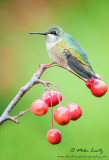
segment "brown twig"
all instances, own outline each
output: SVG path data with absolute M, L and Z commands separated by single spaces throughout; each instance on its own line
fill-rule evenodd
M 36 84 L 37 84 L 40 82 L 38 81 L 45 70 L 46 69 L 50 66 L 49 65 L 43 64 L 41 65 L 40 65 L 38 69 L 33 75 L 29 82 L 24 86 L 22 87 L 14 98 L 6 108 L 2 115 L 1 114 L 0 120 L 0 124 L 1 124 L 7 120 L 10 120 L 16 123 L 20 123 L 19 122 L 16 118 L 19 116 L 16 117 L 16 116 L 11 117 L 13 116 L 9 116 L 10 111 L 11 111 L 18 102 L 27 91 Z M 23 114 L 18 115 L 20 116 Z

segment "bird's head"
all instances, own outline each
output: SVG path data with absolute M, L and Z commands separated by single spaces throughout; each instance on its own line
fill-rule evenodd
M 62 38 L 64 34 L 64 31 L 60 28 L 57 26 L 51 26 L 51 27 L 47 29 L 46 34 L 46 38 L 47 42 L 56 42 Z
M 48 43 L 52 42 L 53 43 L 58 42 L 61 38 L 62 40 L 63 34 L 64 36 L 64 31 L 60 28 L 57 26 L 52 26 L 48 28 L 46 32 L 39 33 L 33 32 L 29 34 L 36 34 L 45 35 L 46 37 L 47 44 Z

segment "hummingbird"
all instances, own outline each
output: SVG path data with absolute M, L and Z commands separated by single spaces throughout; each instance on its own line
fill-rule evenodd
M 86 54 L 84 50 L 83 49 L 72 36 L 64 32 L 60 27 L 56 26 L 52 26 L 48 28 L 46 32 L 38 33 L 40 32 L 32 32 L 28 34 L 37 34 L 44 35 L 46 38 L 46 45 L 49 57 L 55 62 L 59 65 L 66 68 L 70 70 L 72 70 L 82 77 L 88 79 L 92 78 L 97 79 L 97 78 L 93 70 Z

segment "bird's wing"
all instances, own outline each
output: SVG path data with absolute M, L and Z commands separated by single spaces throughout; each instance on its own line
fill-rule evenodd
M 68 52 L 70 51 L 65 50 L 63 53 L 63 55 L 65 55 L 68 61 L 68 66 L 78 74 L 83 77 L 88 79 L 92 77 L 96 79 L 96 77 L 91 67 L 91 66 L 86 65 L 77 60 L 78 59 L 74 57 Z
M 88 79 L 92 77 L 95 78 L 96 78 L 95 74 L 92 68 L 87 56 L 85 52 L 80 46 L 71 36 L 66 34 L 67 35 L 61 44 L 58 45 L 61 45 L 61 49 L 63 45 L 63 53 L 67 58 L 69 67 L 72 69 L 81 76 Z
M 86 66 L 91 66 L 91 65 L 85 52 L 81 46 L 79 45 L 77 41 L 70 36 L 71 35 L 66 34 L 66 39 L 65 37 L 64 43 L 66 44 L 66 48 L 69 49 L 70 49 L 70 51 L 72 55 L 72 56 L 76 57 L 78 61 L 79 61 L 83 64 L 88 65 Z M 67 40 L 67 44 L 66 42 Z

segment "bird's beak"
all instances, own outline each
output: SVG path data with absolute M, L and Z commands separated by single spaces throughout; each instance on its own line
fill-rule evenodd
M 47 33 L 45 32 L 39 33 L 35 32 L 32 32 L 28 34 L 38 34 L 43 35 L 47 35 Z

